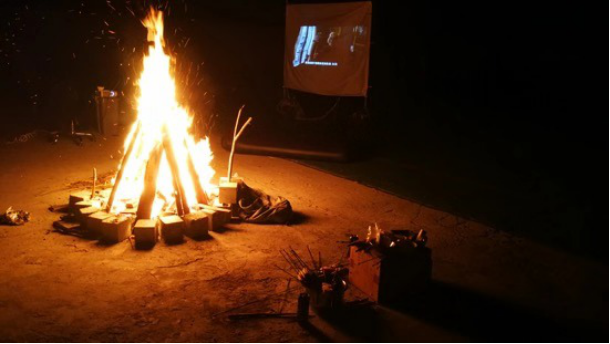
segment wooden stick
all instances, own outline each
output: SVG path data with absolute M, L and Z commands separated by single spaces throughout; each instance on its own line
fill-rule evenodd
M 185 140 L 184 144 L 186 148 L 187 154 L 188 166 L 194 187 L 198 203 L 207 205 L 210 203 L 206 193 L 202 186 L 191 155 L 187 145 L 186 140 Z
M 290 288 L 290 286 L 292 279 L 293 278 L 289 279 L 288 280 L 286 290 L 286 292 L 284 296 L 284 299 L 281 301 L 280 306 L 278 313 L 282 313 L 284 306 L 284 305 L 288 300 L 289 293 L 288 291 Z
M 228 165 L 228 171 L 227 176 L 229 183 L 231 180 L 232 170 L 234 151 L 235 150 L 236 138 L 238 131 L 239 122 L 243 111 L 246 105 L 242 105 L 242 106 L 238 112 L 238 116 L 237 117 L 233 135 L 232 140 L 231 152 L 230 153 Z
M 248 302 L 229 309 L 212 314 L 212 318 L 213 317 L 243 308 L 249 305 L 269 300 L 271 298 L 281 293 L 285 292 L 286 291 L 281 291 L 279 292 L 275 292 L 265 297 Z M 294 287 L 287 291 L 288 292 L 289 292 L 295 291 L 301 288 L 300 284 L 299 286 Z
M 286 250 L 284 251 L 286 255 L 293 263 L 297 270 L 298 271 L 299 271 L 306 267 L 296 258 L 295 258 L 289 253 L 290 252 Z
M 303 267 L 307 268 L 308 270 L 312 270 L 301 258 L 293 248 L 289 246 L 290 252 L 292 252 L 293 256 L 301 263 Z
M 320 268 L 318 267 L 317 266 L 317 265 L 310 248 L 308 244 L 307 247 L 307 249 L 310 256 L 311 262 L 312 260 L 312 264 L 314 268 L 314 269 L 318 270 Z
M 151 152 L 146 167 L 144 179 L 144 188 L 140 197 L 136 214 L 138 219 L 150 219 L 152 214 L 152 209 L 157 192 L 157 178 L 163 151 L 162 145 L 158 144 Z
M 322 268 L 323 264 L 322 266 L 322 258 L 320 250 L 318 253 L 318 264 L 319 268 Z
M 307 270 L 311 270 L 308 266 L 301 258 L 296 251 L 289 246 L 289 251 L 287 252 L 291 252 L 294 258 L 298 260 L 303 267 L 309 269 Z
M 213 210 L 217 212 L 225 212 L 229 213 L 230 211 L 229 209 L 215 206 L 211 205 L 203 205 L 203 207 L 204 209 Z
M 132 137 L 127 149 L 125 153 L 122 158 L 119 170 L 116 175 L 114 185 L 107 203 L 106 208 L 107 211 L 111 211 L 115 196 L 122 178 L 125 168 L 126 163 L 133 150 L 141 129 L 141 122 L 138 121 L 138 123 Z
M 240 119 L 242 114 L 245 107 L 245 105 L 241 105 L 243 106 L 239 109 L 238 114 L 235 125 L 234 130 L 233 138 L 237 135 L 239 124 Z
M 242 127 L 238 133 L 235 138 L 235 143 L 238 140 L 243 133 L 246 128 L 252 121 L 253 120 L 251 116 Z
M 283 250 L 279 250 L 280 253 L 284 259 L 289 264 L 291 268 L 298 272 L 299 270 L 293 263 L 291 259 L 288 258 L 285 254 Z
M 172 175 L 175 189 L 176 193 L 176 206 L 178 211 L 178 215 L 181 216 L 188 214 L 190 211 L 188 205 L 186 201 L 185 193 L 181 182 L 178 165 L 173 149 L 167 126 L 163 126 L 163 145 L 170 168 Z
M 93 199 L 95 195 L 96 184 L 97 178 L 97 172 L 96 168 L 93 168 L 93 182 L 91 196 L 90 198 Z
M 274 265 L 275 267 L 288 275 L 292 278 L 298 279 L 297 278 L 294 274 L 293 274 L 288 271 L 289 270 L 284 269 L 279 266 L 275 264 Z
M 250 117 L 242 127 L 233 140 L 232 147 L 229 159 L 229 164 L 228 175 L 227 177 L 229 182 L 231 179 L 232 169 L 233 165 L 234 155 L 236 142 L 237 142 L 239 138 L 243 133 L 246 128 L 252 121 L 252 117 Z
M 288 253 L 283 250 L 280 250 L 280 252 L 285 260 L 286 260 L 293 269 L 298 273 L 302 268 L 290 257 Z

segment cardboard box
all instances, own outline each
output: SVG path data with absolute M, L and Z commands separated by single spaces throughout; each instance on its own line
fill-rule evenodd
M 357 251 L 357 247 L 351 247 L 349 261 L 349 277 L 350 283 L 369 297 L 373 302 L 385 303 L 402 300 L 421 292 L 427 287 L 431 278 L 432 265 L 431 250 L 426 247 L 419 247 L 406 250 L 396 250 L 396 252 L 383 254 L 374 249 L 369 252 Z

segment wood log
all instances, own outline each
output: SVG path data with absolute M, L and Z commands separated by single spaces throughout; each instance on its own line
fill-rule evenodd
M 206 205 L 210 203 L 206 193 L 202 186 L 192 158 L 186 142 L 184 142 L 185 146 L 187 149 L 188 166 L 196 194 L 197 202 L 201 204 L 206 204 Z
M 157 179 L 161 160 L 163 151 L 163 146 L 159 144 L 152 150 L 146 166 L 144 181 L 144 188 L 139 200 L 136 214 L 138 219 L 151 219 L 152 209 L 157 193 Z
M 111 193 L 106 206 L 106 210 L 110 213 L 116 194 L 117 190 L 122 178 L 125 168 L 126 163 L 128 160 L 133 150 L 139 135 L 141 127 L 141 123 L 139 121 L 138 123 L 132 137 L 127 149 L 125 153 L 122 158 L 119 170 L 117 173 Z
M 178 216 L 184 216 L 190 212 L 181 180 L 179 172 L 179 167 L 175 156 L 168 129 L 165 125 L 163 128 L 163 147 L 165 151 L 168 163 L 172 174 L 174 186 L 176 191 L 176 205 L 178 212 Z

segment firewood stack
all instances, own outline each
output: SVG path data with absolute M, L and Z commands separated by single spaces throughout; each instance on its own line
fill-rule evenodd
M 161 237 L 167 244 L 181 243 L 185 234 L 194 239 L 207 239 L 209 231 L 217 231 L 231 220 L 231 204 L 221 204 L 218 199 L 211 199 L 202 186 L 191 157 L 188 157 L 188 170 L 196 196 L 197 204 L 188 204 L 178 165 L 167 130 L 164 127 L 164 139 L 151 153 L 146 164 L 144 178 L 144 187 L 139 199 L 125 202 L 125 208 L 119 211 L 115 206 L 117 191 L 123 177 L 124 170 L 140 134 L 140 125 L 137 125 L 123 157 L 112 186 L 95 187 L 97 177 L 95 171 L 92 190 L 79 191 L 70 195 L 70 200 L 67 210 L 69 214 L 53 224 L 58 230 L 73 231 L 77 229 L 91 237 L 98 238 L 103 241 L 113 243 L 122 241 L 133 236 L 136 248 L 152 247 Z M 165 153 L 171 172 L 174 189 L 174 200 L 165 200 L 165 205 L 159 215 L 153 218 L 153 207 L 156 198 L 161 196 L 157 189 L 157 181 L 162 153 Z

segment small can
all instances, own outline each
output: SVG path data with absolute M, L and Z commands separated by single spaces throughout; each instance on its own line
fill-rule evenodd
M 309 312 L 310 296 L 306 293 L 301 293 L 299 296 L 298 300 L 297 313 L 297 321 L 300 322 L 308 322 L 309 316 Z

